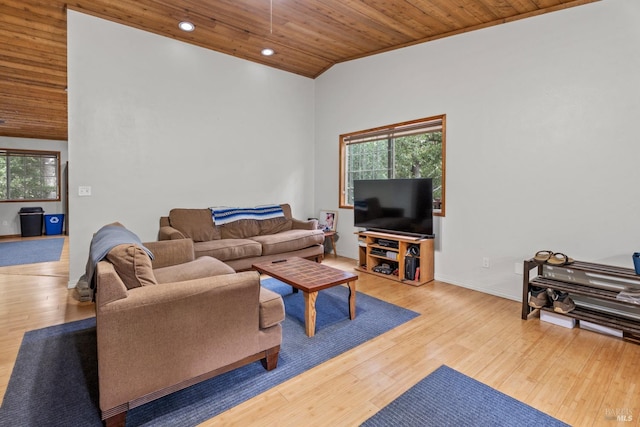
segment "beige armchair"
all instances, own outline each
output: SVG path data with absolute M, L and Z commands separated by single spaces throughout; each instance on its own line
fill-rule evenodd
M 280 296 L 261 287 L 258 272 L 236 273 L 222 262 L 210 257 L 194 258 L 193 242 L 189 239 L 143 243 L 154 255 L 153 261 L 136 245 L 122 245 L 115 247 L 96 267 L 96 302 L 99 399 L 102 418 L 108 426 L 125 424 L 127 410 L 246 364 L 260 360 L 267 370 L 276 369 L 282 334 L 280 322 L 284 319 L 284 306 Z

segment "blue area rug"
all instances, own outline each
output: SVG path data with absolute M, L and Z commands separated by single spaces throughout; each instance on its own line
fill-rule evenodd
M 0 243 L 0 267 L 15 265 L 59 261 L 64 243 L 64 238 L 50 238 L 46 239 L 29 240 L 13 242 L 6 242 Z
M 423 427 L 434 426 L 520 426 L 568 426 L 568 425 L 536 409 L 506 395 L 449 367 L 443 365 L 437 369 L 361 425 L 367 427 L 390 426 L 418 426 Z
M 359 293 L 356 299 L 356 320 L 348 320 L 348 289 L 341 286 L 321 291 L 316 302 L 317 316 L 316 334 L 312 339 L 305 335 L 302 292 L 292 294 L 290 287 L 274 279 L 265 279 L 263 285 L 283 295 L 287 315 L 283 325 L 283 340 L 277 369 L 267 372 L 259 361 L 128 411 L 127 426 L 193 426 L 219 414 L 315 366 L 363 343 L 417 316 L 414 312 Z M 98 402 L 95 318 L 27 332 L 24 337 L 0 412 L 0 426 L 101 426 Z

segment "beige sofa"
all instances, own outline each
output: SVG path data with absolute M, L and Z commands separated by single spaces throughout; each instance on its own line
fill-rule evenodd
M 261 287 L 259 273 L 250 271 L 239 273 L 220 261 L 210 257 L 196 258 L 192 239 L 143 243 L 154 255 L 153 262 L 139 245 L 123 244 L 114 247 L 96 267 L 96 303 L 99 400 L 103 419 L 108 426 L 125 424 L 127 410 L 248 363 L 260 360 L 268 371 L 277 366 L 282 334 L 281 322 L 284 318 L 284 307 L 281 296 Z
M 165 240 L 191 238 L 194 242 L 196 256 L 210 256 L 222 261 L 237 271 L 250 270 L 253 263 L 280 259 L 296 256 L 321 262 L 324 254 L 324 232 L 317 229 L 317 220 L 303 221 L 292 218 L 290 204 L 281 204 L 284 217 L 264 220 L 245 219 L 219 226 L 214 224 L 210 209 L 172 209 L 167 217 L 160 217 L 159 241 Z

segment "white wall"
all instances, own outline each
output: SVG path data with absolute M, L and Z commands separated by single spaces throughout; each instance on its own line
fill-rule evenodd
M 635 0 L 607 0 L 340 64 L 316 79 L 316 156 L 315 209 L 336 209 L 338 204 L 338 134 L 445 113 L 447 117 L 446 188 L 446 217 L 437 222 L 436 279 L 517 300 L 521 299 L 521 276 L 515 273 L 515 266 L 539 250 L 548 249 L 565 253 L 577 259 L 632 267 L 631 254 L 640 249 L 640 187 L 640 147 L 637 126 L 640 115 L 640 25 L 640 3 Z M 341 237 L 338 253 L 355 258 L 358 254 L 351 210 L 340 210 L 338 228 Z M 482 268 L 482 257 L 490 257 L 490 269 Z
M 246 206 L 269 203 L 291 203 L 295 217 L 305 218 L 313 214 L 313 140 L 314 96 L 312 80 L 79 13 L 69 10 L 68 15 L 69 153 L 70 167 L 70 209 L 73 218 L 70 229 L 70 283 L 74 284 L 84 271 L 91 235 L 105 224 L 118 220 L 145 240 L 157 240 L 159 218 L 175 207 Z M 77 196 L 77 186 L 92 186 L 92 197 Z
M 19 211 L 24 207 L 42 207 L 46 214 L 56 214 L 65 213 L 64 209 L 65 195 L 64 169 L 66 165 L 68 153 L 66 141 L 48 140 L 24 138 L 4 137 L 0 137 L 0 148 L 5 148 L 27 150 L 60 151 L 61 197 L 61 201 L 37 202 L 22 202 L 0 203 L 0 236 L 13 236 L 21 234 Z

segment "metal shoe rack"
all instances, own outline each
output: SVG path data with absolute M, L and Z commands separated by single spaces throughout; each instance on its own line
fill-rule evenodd
M 562 315 L 622 331 L 623 339 L 640 344 L 640 304 L 618 299 L 617 296 L 621 291 L 640 290 L 640 276 L 635 274 L 634 269 L 577 261 L 571 264 L 560 267 L 541 264 L 532 259 L 524 261 L 522 305 L 522 319 L 526 320 L 533 314 L 539 310 L 554 311 L 550 306 L 539 309 L 532 308 L 528 304 L 530 290 L 532 286 L 552 289 L 558 291 L 568 292 L 577 305 L 573 311 Z

